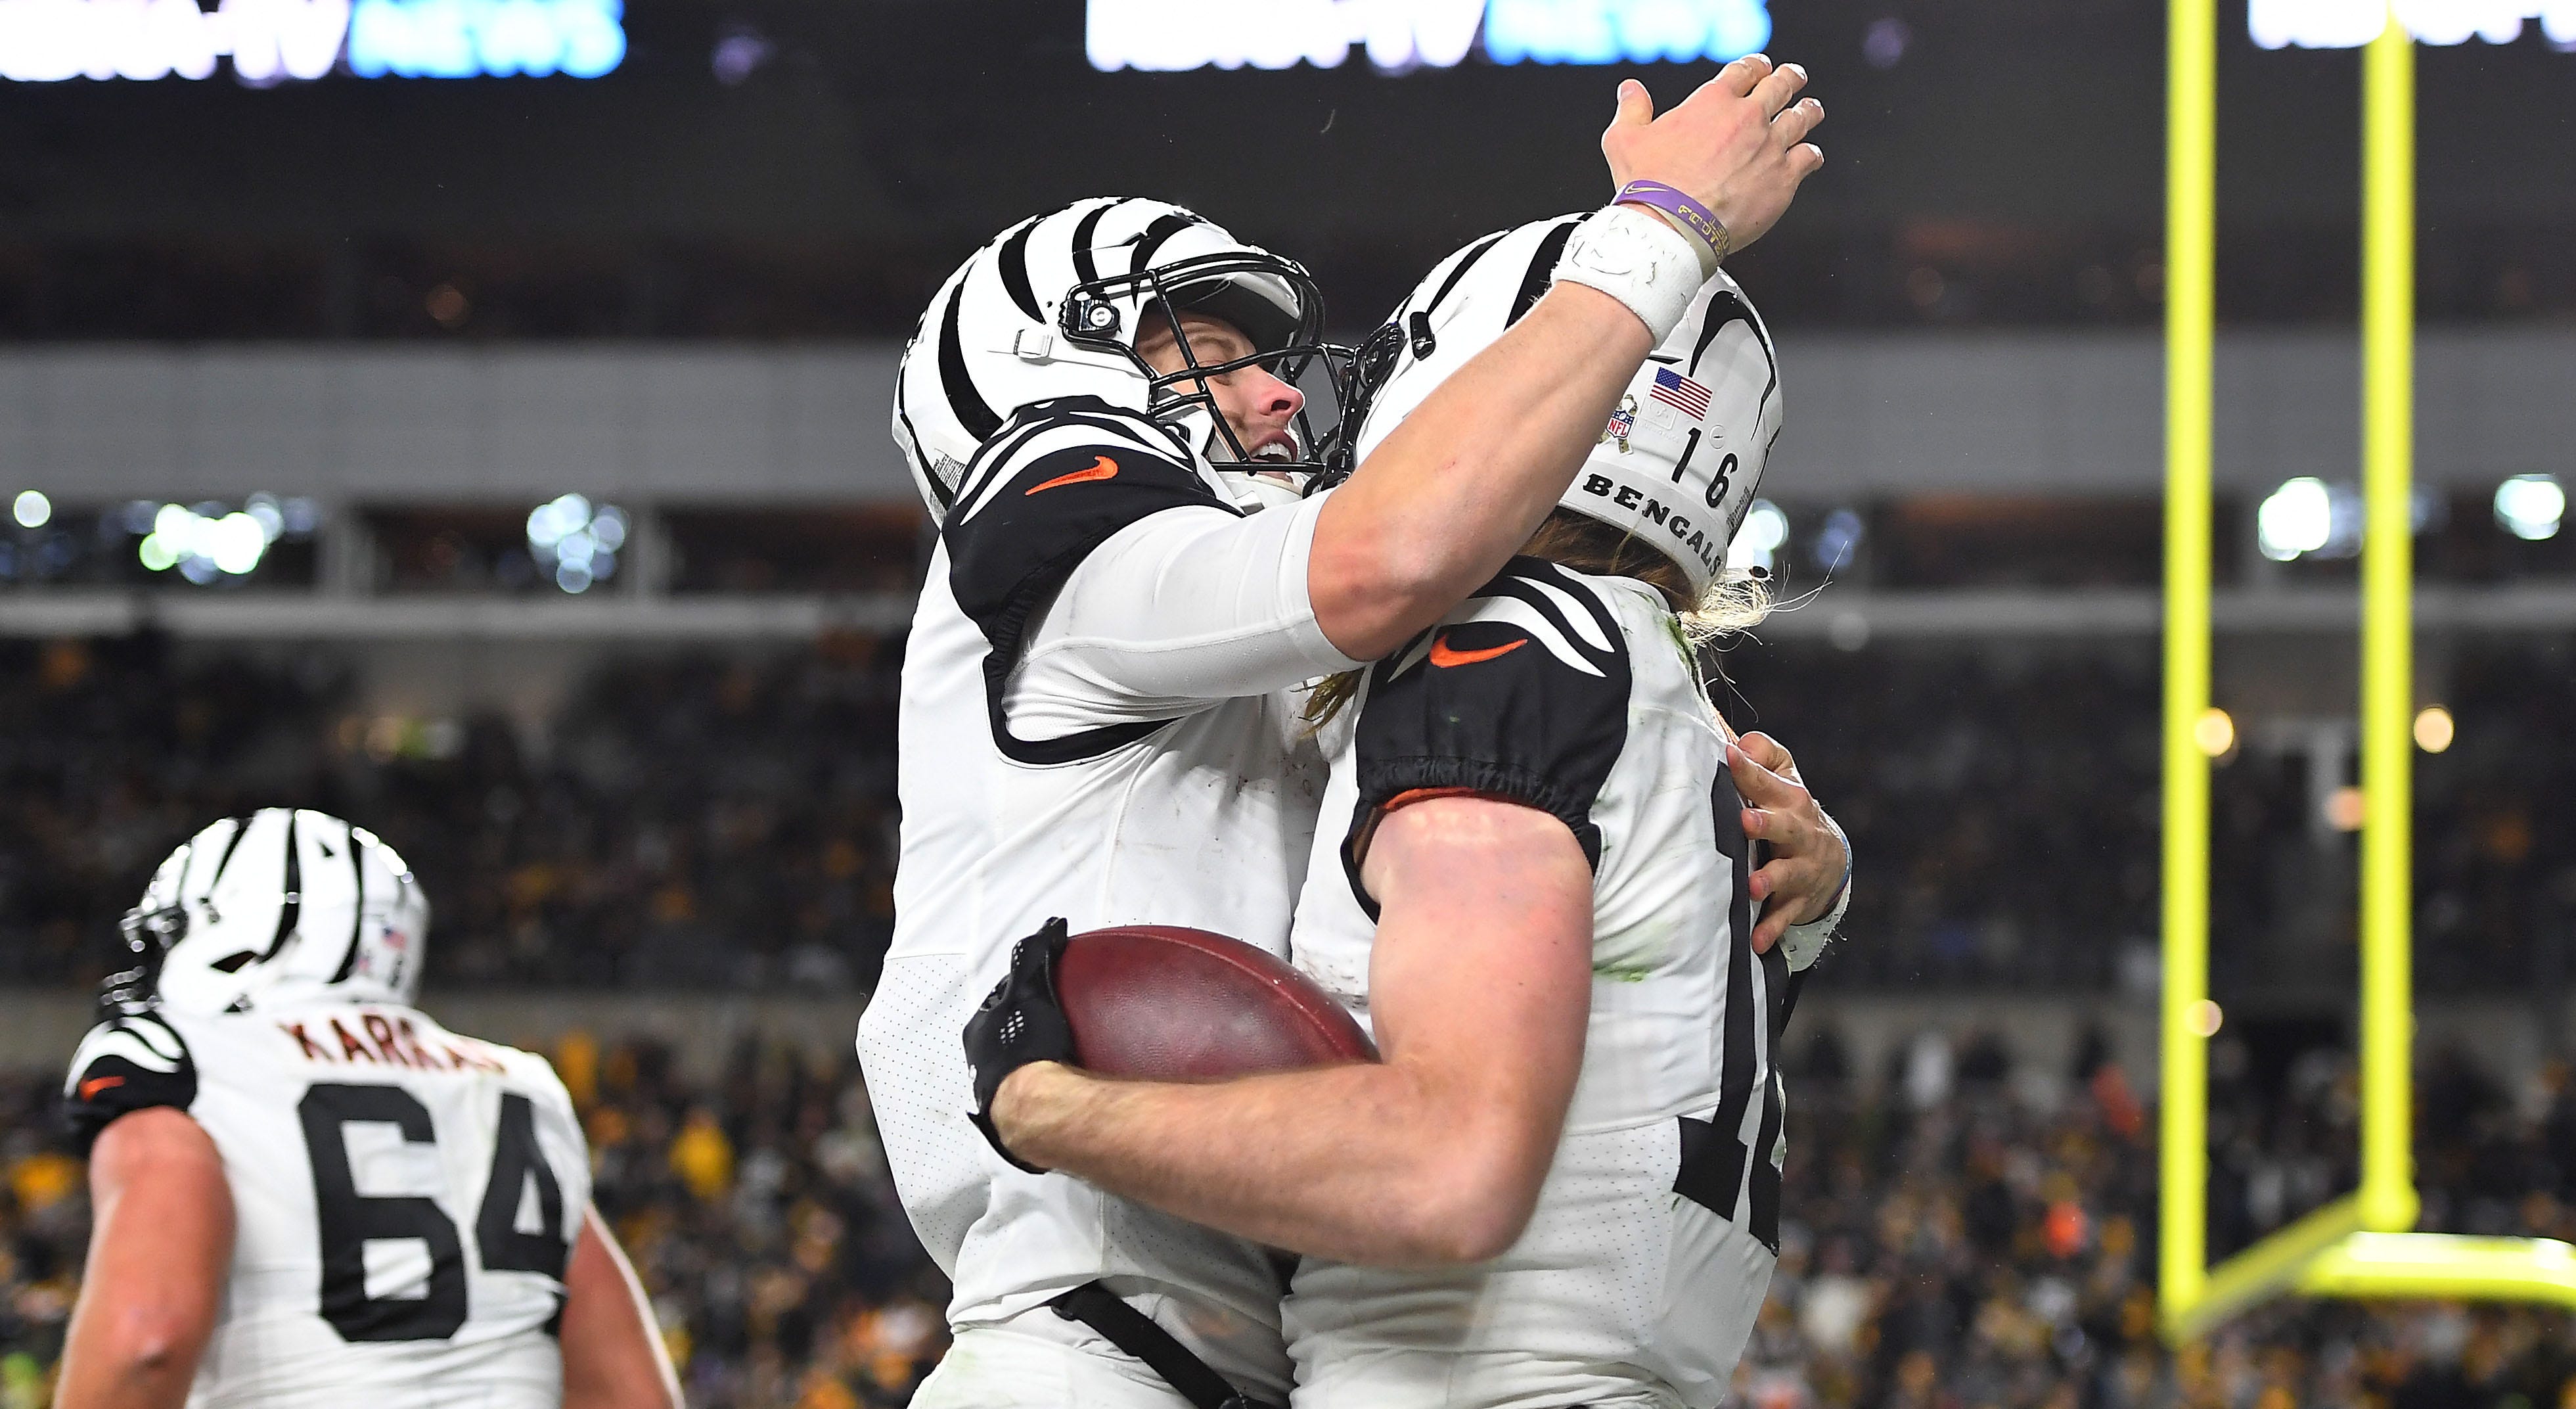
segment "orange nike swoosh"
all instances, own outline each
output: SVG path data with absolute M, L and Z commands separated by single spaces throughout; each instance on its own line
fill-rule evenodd
M 78 1085 L 79 1098 L 85 1101 L 91 1099 L 101 1090 L 125 1084 L 125 1078 L 118 1076 L 104 1076 L 85 1080 Z
M 1069 484 L 1107 480 L 1117 476 L 1119 466 L 1108 456 L 1098 456 L 1092 466 L 1050 479 L 1024 491 L 1024 495 L 1032 495 L 1045 490 Z
M 1520 638 L 1496 647 L 1464 651 L 1451 650 L 1445 634 L 1434 640 L 1429 652 L 1429 660 L 1434 667 L 1450 668 L 1493 659 L 1527 644 L 1527 638 Z

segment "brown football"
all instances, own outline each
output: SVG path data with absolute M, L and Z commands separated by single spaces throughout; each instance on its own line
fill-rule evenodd
M 1376 1060 L 1375 1048 L 1359 1025 L 1331 996 L 1286 962 L 1249 944 L 1202 930 L 1164 926 L 1119 926 L 1073 935 L 1057 964 L 1057 991 L 1073 1032 L 1080 1066 L 1107 1075 L 1154 1080 L 1208 1080 L 1351 1061 Z

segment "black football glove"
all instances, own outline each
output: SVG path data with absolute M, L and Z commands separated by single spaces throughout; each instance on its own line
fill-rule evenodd
M 1004 1146 L 991 1119 L 992 1101 L 1007 1075 L 1035 1061 L 1075 1062 L 1075 1047 L 1070 1025 L 1060 1005 L 1055 980 L 1055 963 L 1068 942 L 1068 922 L 1059 916 L 1013 946 L 1008 973 L 984 1001 L 964 1030 L 964 1048 L 973 1073 L 976 1104 L 971 1119 L 997 1152 L 1013 1166 L 1031 1173 L 1048 1172 L 1018 1158 Z

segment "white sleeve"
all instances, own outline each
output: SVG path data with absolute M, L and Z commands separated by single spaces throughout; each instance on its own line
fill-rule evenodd
M 1317 517 L 1326 495 L 1240 517 L 1216 508 L 1174 508 L 1150 515 L 1119 531 L 1088 555 L 1041 614 L 1005 690 L 1004 709 L 1015 735 L 1044 740 L 1120 722 L 1172 718 L 1233 698 L 1254 696 L 1362 665 L 1336 651 L 1317 624 L 1308 590 L 1307 565 Z

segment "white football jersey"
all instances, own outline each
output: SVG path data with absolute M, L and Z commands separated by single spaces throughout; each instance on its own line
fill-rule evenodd
M 553 1409 L 563 1398 L 558 1330 L 567 1258 L 592 1192 L 587 1148 L 567 1093 L 544 1058 L 451 1033 L 409 1007 L 320 1002 L 213 1016 L 143 1008 L 104 1021 L 82 1041 L 65 1087 L 68 1110 L 85 1143 L 119 1114 L 161 1105 L 186 1111 L 220 1150 L 237 1217 L 233 1258 L 220 1309 L 188 1402 L 195 1409 L 258 1405 L 334 1409 L 354 1403 L 397 1409 Z
M 1002 1161 L 968 1119 L 975 1102 L 961 1034 L 979 1002 L 1003 975 L 1012 943 L 1062 915 L 1076 932 L 1128 922 L 1208 928 L 1282 954 L 1323 782 L 1322 758 L 1298 719 L 1297 683 L 1349 666 L 1316 628 L 1305 584 L 1316 499 L 1251 512 L 1185 444 L 1157 422 L 1085 397 L 1024 408 L 977 455 L 935 550 L 911 630 L 903 674 L 898 755 L 902 816 L 894 940 L 859 1033 L 859 1054 L 900 1193 L 919 1237 L 956 1286 L 949 1321 L 963 1329 L 1026 1315 L 1063 1291 L 1101 1278 L 1243 1389 L 1283 1396 L 1288 1368 L 1277 1315 L 1283 1280 L 1266 1251 L 1055 1174 L 1029 1175 Z
M 1593 989 L 1584 1056 L 1560 1146 L 1526 1232 L 1497 1260 L 1463 1267 L 1398 1272 L 1306 1259 L 1286 1307 L 1301 1408 L 1718 1404 L 1765 1296 L 1777 1250 L 1783 1106 L 1773 1055 L 1784 1019 L 1787 977 L 1779 952 L 1752 954 L 1746 840 L 1716 714 L 1673 613 L 1644 585 L 1520 557 L 1440 624 L 1373 668 L 1324 735 L 1331 779 L 1292 936 L 1293 961 L 1365 1020 L 1376 909 L 1357 879 L 1370 831 L 1409 794 L 1461 792 L 1522 802 L 1563 819 L 1594 867 Z M 1461 962 L 1472 962 L 1473 936 L 1460 936 Z

